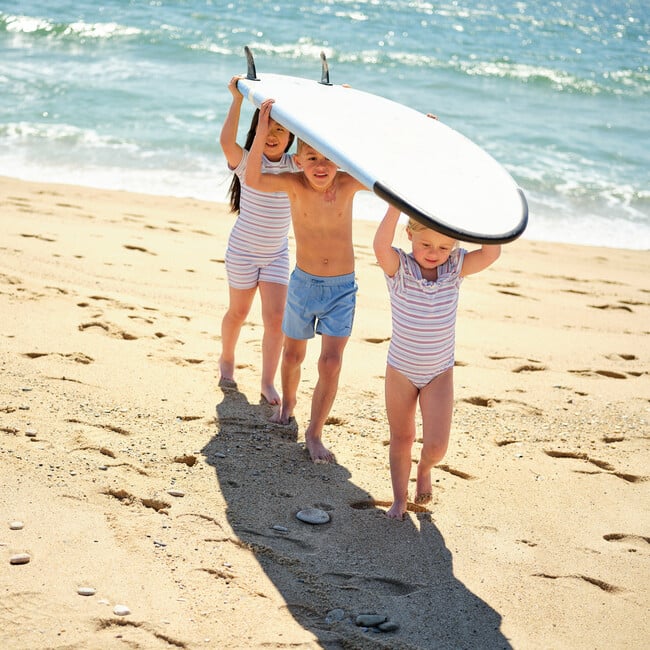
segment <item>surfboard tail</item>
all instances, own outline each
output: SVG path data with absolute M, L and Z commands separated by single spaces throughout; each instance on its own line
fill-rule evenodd
M 373 192 L 379 197 L 397 208 L 402 212 L 425 226 L 452 238 L 472 243 L 485 244 L 504 244 L 515 240 L 524 232 L 528 221 L 528 204 L 525 196 L 521 188 L 517 188 L 521 204 L 521 220 L 512 231 L 493 236 L 477 234 L 447 224 L 442 220 L 417 208 L 381 182 L 377 181 L 373 185 Z

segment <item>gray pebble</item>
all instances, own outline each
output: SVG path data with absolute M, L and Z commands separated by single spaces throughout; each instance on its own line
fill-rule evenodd
M 395 622 L 391 621 L 387 621 L 383 623 L 381 623 L 378 627 L 378 629 L 383 632 L 390 632 L 395 631 L 399 629 L 399 625 Z
M 166 492 L 170 495 L 176 497 L 184 497 L 185 493 L 181 490 L 175 489 L 170 489 Z
M 383 623 L 387 622 L 387 617 L 382 615 L 372 614 L 359 614 L 356 619 L 355 622 L 357 626 L 368 627 L 376 627 Z
M 289 529 L 283 526 L 279 525 L 274 525 L 273 527 L 272 525 L 272 529 L 279 532 L 288 533 L 288 531 Z
M 326 616 L 325 621 L 328 625 L 333 623 L 342 621 L 345 617 L 345 610 L 338 608 L 329 611 Z
M 118 616 L 123 616 L 130 615 L 131 611 L 127 606 L 123 605 L 115 605 L 114 610 L 113 608 L 113 613 Z
M 326 511 L 315 508 L 307 508 L 299 511 L 296 515 L 298 519 L 306 523 L 317 525 L 327 523 L 330 521 L 330 515 Z
M 23 522 L 21 521 L 12 521 L 9 526 L 11 530 L 22 530 L 24 526 Z
M 20 553 L 14 555 L 10 557 L 10 564 L 15 565 L 21 565 L 29 563 L 31 559 L 30 555 L 26 553 Z
M 79 587 L 77 591 L 78 594 L 84 596 L 90 596 L 95 595 L 96 591 L 97 590 L 91 587 Z

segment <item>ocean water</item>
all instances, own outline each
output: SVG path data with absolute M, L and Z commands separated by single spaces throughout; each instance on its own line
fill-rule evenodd
M 226 84 L 233 74 L 245 72 L 244 45 L 252 47 L 258 70 L 320 79 L 320 51 L 328 56 L 331 82 L 349 84 L 432 113 L 485 148 L 513 175 L 528 197 L 530 214 L 526 238 L 650 250 L 650 3 L 645 0 L 506 0 L 425 2 L 421 0 L 338 0 L 222 2 L 215 0 L 0 0 L 0 175 L 224 201 L 230 177 L 218 143 L 218 134 L 231 100 Z M 383 205 L 366 192 L 355 205 L 355 218 L 378 219 Z M 240 128 L 242 143 L 253 109 L 245 103 Z

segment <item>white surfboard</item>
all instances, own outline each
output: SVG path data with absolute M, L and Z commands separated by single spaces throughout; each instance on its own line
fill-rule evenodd
M 273 98 L 272 118 L 359 180 L 371 191 L 422 223 L 454 238 L 477 243 L 506 243 L 521 235 L 527 225 L 528 209 L 524 194 L 507 171 L 491 156 L 479 146 L 442 122 L 396 102 L 361 90 L 330 84 L 324 56 L 322 81 L 277 74 L 257 74 L 250 51 L 246 48 L 248 60 L 248 78 L 239 80 L 238 88 L 257 108 L 268 98 Z

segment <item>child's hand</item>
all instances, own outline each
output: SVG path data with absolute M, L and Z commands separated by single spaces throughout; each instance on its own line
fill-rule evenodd
M 260 107 L 260 111 L 258 120 L 257 133 L 261 130 L 265 133 L 268 131 L 271 112 L 272 106 L 274 102 L 274 99 L 267 99 L 262 103 Z
M 234 75 L 228 84 L 228 88 L 232 95 L 234 99 L 238 99 L 243 98 L 242 94 L 239 90 L 237 84 L 238 80 L 246 77 L 243 75 Z

